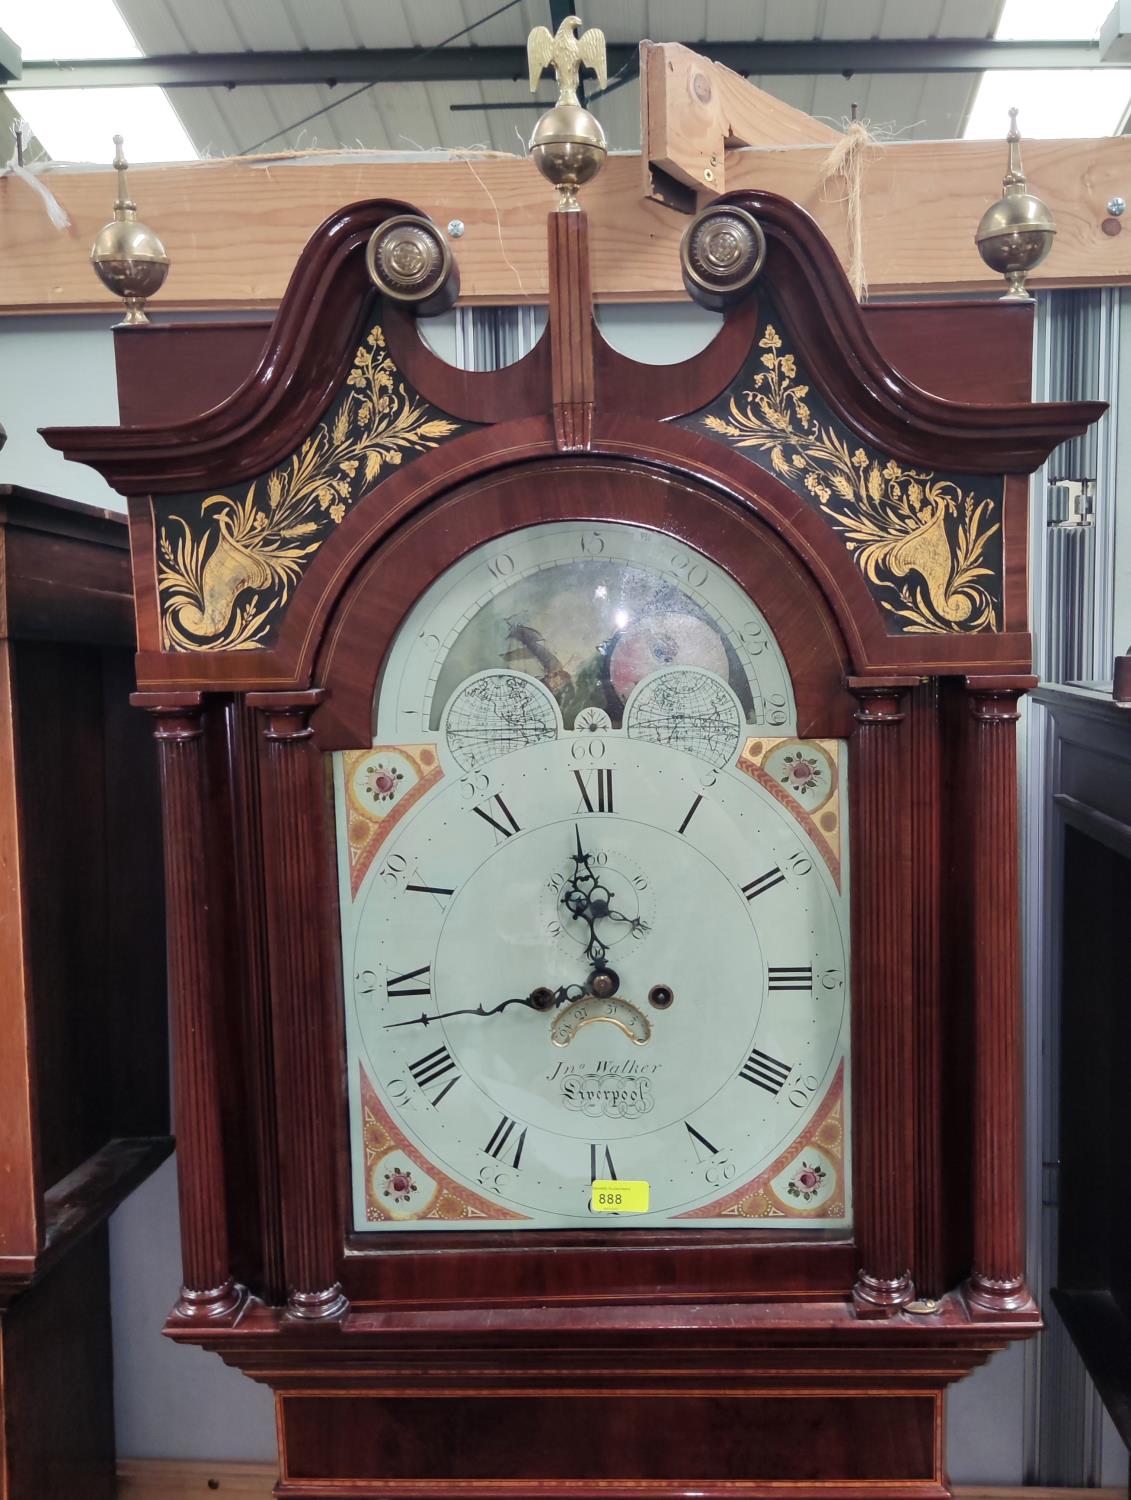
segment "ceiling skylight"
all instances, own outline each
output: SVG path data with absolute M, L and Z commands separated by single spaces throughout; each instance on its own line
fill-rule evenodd
M 113 134 L 124 135 L 126 154 L 131 163 L 195 159 L 198 154 L 164 90 L 154 87 L 110 89 L 13 90 L 7 97 L 14 110 L 26 119 L 43 147 L 55 160 L 108 162 L 113 156 Z M 19 45 L 26 60 L 58 57 L 91 58 L 137 56 L 141 52 L 113 0 L 40 0 L 34 5 L 25 0 L 0 0 L 0 28 Z
M 964 132 L 965 138 L 1003 138 L 1009 127 L 1009 107 L 1018 107 L 1021 138 L 1085 138 L 1112 135 L 1118 131 L 1131 98 L 1131 69 L 1111 69 L 991 71 L 984 74 Z
M 1115 0 L 1073 0 L 1070 6 L 1063 0 L 1006 0 L 995 34 L 997 40 L 1041 40 L 1080 41 L 1095 39 Z
M 1111 135 L 1121 130 L 1131 99 L 1131 69 L 1098 68 L 1018 71 L 997 70 L 984 72 L 964 132 L 965 138 L 1003 138 L 1009 128 L 1009 107 L 1018 107 L 1021 138 L 1084 138 Z M 1114 0 L 1074 0 L 1070 6 L 1062 0 L 1006 0 L 995 35 L 998 40 L 1084 41 L 1096 38 Z

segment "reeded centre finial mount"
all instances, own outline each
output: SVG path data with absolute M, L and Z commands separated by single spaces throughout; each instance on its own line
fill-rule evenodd
M 535 90 L 546 67 L 553 67 L 558 83 L 558 98 L 554 107 L 540 116 L 528 145 L 538 170 L 557 189 L 559 211 L 578 211 L 577 190 L 598 175 L 606 159 L 607 147 L 604 131 L 593 115 L 579 103 L 578 92 L 581 67 L 589 67 L 597 76 L 601 88 L 607 85 L 605 34 L 595 27 L 581 33 L 582 22 L 578 16 L 567 16 L 553 36 L 545 26 L 536 27 L 529 35 L 527 45 L 531 92 Z

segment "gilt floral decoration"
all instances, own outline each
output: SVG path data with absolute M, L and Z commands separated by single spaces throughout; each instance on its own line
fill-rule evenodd
M 1000 629 L 1000 480 L 941 475 L 899 463 L 858 440 L 827 411 L 799 372 L 795 355 L 787 350 L 773 323 L 767 321 L 757 347 L 760 352 L 739 376 L 740 389 L 733 389 L 696 420 L 712 434 L 752 456 L 812 503 L 841 537 L 879 603 L 901 633 L 987 632 Z
M 345 517 L 353 504 L 388 472 L 458 433 L 465 425 L 437 413 L 407 385 L 389 356 L 381 327 L 375 325 L 357 349 L 345 385 L 326 416 L 288 459 L 238 492 L 174 498 L 163 504 L 158 529 L 158 582 L 165 649 L 182 651 L 260 649 L 269 644 L 287 601 L 314 554 Z

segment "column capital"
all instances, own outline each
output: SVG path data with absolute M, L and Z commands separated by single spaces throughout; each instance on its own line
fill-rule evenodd
M 855 715 L 858 722 L 865 724 L 898 724 L 904 719 L 906 694 L 920 683 L 920 678 L 908 676 L 890 676 L 871 678 L 849 677 L 844 681 L 848 690 L 857 700 L 859 705 Z
M 1020 717 L 1019 699 L 1038 685 L 1039 679 L 1034 676 L 987 676 L 967 675 L 964 679 L 964 685 L 969 696 L 971 713 L 975 719 L 984 722 L 1014 722 Z
M 276 741 L 288 741 L 308 738 L 313 733 L 309 723 L 310 716 L 327 697 L 326 689 L 316 688 L 307 690 L 261 691 L 248 693 L 245 700 L 249 708 L 263 714 L 265 721 L 263 732 L 265 739 Z
M 187 741 L 201 736 L 205 695 L 199 691 L 177 693 L 139 692 L 130 694 L 131 706 L 148 712 L 154 720 L 153 731 L 155 739 L 170 741 Z

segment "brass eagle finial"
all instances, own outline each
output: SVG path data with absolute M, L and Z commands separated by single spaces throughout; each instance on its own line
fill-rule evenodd
M 573 15 L 565 17 L 554 37 L 544 25 L 533 29 L 527 41 L 531 92 L 535 90 L 544 70 L 552 65 L 558 81 L 557 103 L 540 117 L 529 142 L 531 155 L 541 174 L 553 184 L 558 194 L 558 211 L 578 212 L 577 190 L 598 175 L 608 152 L 604 132 L 595 117 L 578 100 L 579 75 L 583 64 L 595 72 L 602 87 L 608 84 L 604 33 L 594 27 L 580 35 L 581 19 Z
M 535 91 L 543 73 L 548 66 L 554 69 L 558 85 L 558 105 L 579 103 L 577 92 L 581 67 L 586 66 L 596 73 L 601 88 L 607 85 L 606 43 L 604 33 L 594 26 L 581 35 L 582 20 L 571 14 L 562 21 L 555 36 L 543 25 L 531 30 L 527 43 L 531 92 Z

